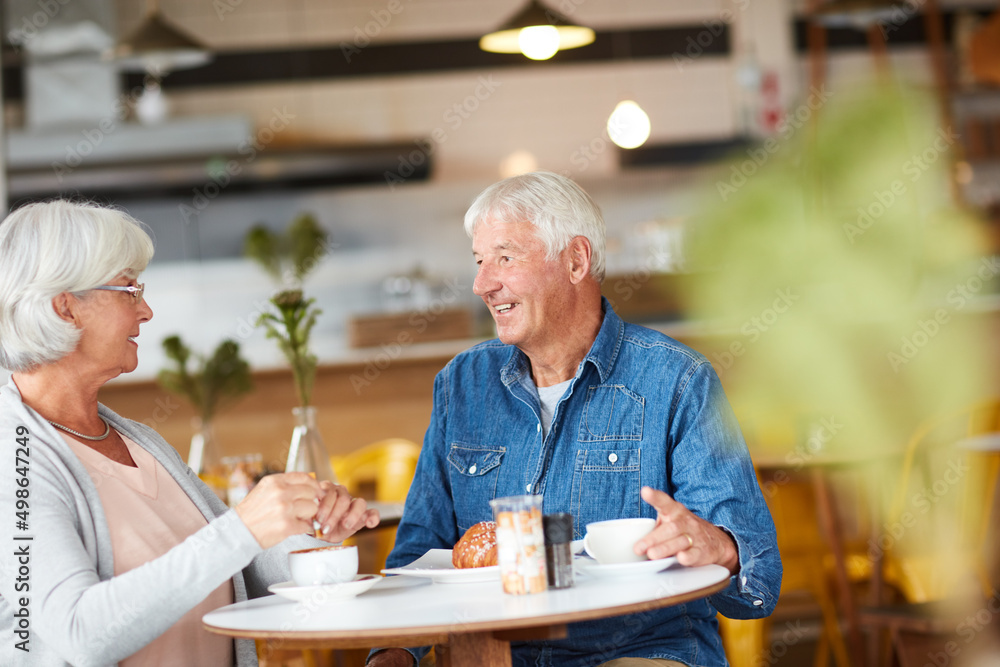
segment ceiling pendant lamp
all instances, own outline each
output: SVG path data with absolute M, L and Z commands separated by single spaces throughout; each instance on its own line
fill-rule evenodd
M 550 58 L 560 50 L 581 47 L 594 42 L 595 32 L 587 27 L 576 25 L 566 17 L 547 7 L 537 0 L 530 0 L 527 6 L 494 31 L 482 37 L 479 43 L 480 48 L 485 51 L 499 53 L 521 53 L 530 59 L 541 60 Z
M 651 131 L 651 124 L 648 115 L 635 101 L 625 100 L 618 103 L 607 122 L 607 130 L 610 138 L 618 146 L 625 149 L 632 149 L 640 146 L 649 138 Z
M 210 61 L 212 57 L 210 50 L 203 44 L 166 20 L 159 11 L 158 0 L 152 0 L 149 10 L 141 23 L 131 34 L 116 45 L 113 55 L 114 59 L 123 69 L 152 72 L 162 75 L 174 70 L 198 67 Z
M 813 20 L 828 28 L 852 28 L 862 31 L 880 23 L 892 25 L 905 21 L 916 11 L 903 2 L 895 0 L 827 0 L 811 12 Z

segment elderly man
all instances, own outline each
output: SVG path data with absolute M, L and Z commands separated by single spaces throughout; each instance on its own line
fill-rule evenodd
M 572 624 L 566 640 L 513 643 L 512 664 L 539 666 L 726 665 L 715 612 L 736 618 L 759 618 L 772 612 L 780 589 L 781 567 L 772 519 L 762 497 L 742 436 L 713 368 L 703 356 L 657 332 L 621 321 L 603 297 L 605 228 L 599 208 L 571 179 L 540 171 L 511 178 L 485 189 L 464 217 L 479 270 L 473 287 L 495 319 L 499 339 L 483 343 L 458 355 L 436 376 L 432 417 L 389 565 L 406 565 L 432 548 L 450 548 L 472 524 L 492 518 L 489 500 L 507 495 L 542 494 L 544 513 L 572 512 L 577 539 L 591 522 L 626 517 L 657 517 L 656 528 L 634 548 L 652 559 L 674 556 L 684 565 L 720 564 L 732 573 L 729 587 L 708 599 L 636 615 Z M 390 649 L 372 653 L 370 665 L 413 665 L 421 650 Z

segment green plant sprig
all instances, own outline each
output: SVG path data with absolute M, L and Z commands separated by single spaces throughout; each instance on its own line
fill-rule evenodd
M 327 234 L 310 213 L 303 213 L 294 219 L 283 234 L 276 234 L 263 225 L 257 225 L 250 229 L 244 240 L 244 254 L 255 261 L 280 285 L 292 283 L 300 286 L 305 278 L 317 265 L 327 249 Z
M 269 312 L 261 314 L 256 325 L 265 327 L 267 337 L 276 340 L 280 349 L 290 364 L 301 406 L 309 406 L 318 361 L 316 356 L 309 351 L 309 338 L 318 316 L 323 311 L 312 307 L 316 299 L 304 299 L 301 289 L 279 291 L 270 301 L 276 308 L 277 314 Z
M 204 423 L 208 423 L 222 406 L 251 391 L 253 387 L 249 364 L 240 356 L 239 344 L 231 340 L 223 340 L 208 358 L 193 354 L 179 336 L 174 335 L 163 340 L 162 345 L 168 359 L 173 362 L 173 368 L 165 368 L 158 373 L 157 382 L 166 390 L 185 397 L 195 408 Z M 194 361 L 195 370 L 188 371 L 189 361 Z

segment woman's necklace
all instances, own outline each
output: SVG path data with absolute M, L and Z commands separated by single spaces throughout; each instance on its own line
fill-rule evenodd
M 51 425 L 59 429 L 86 440 L 93 441 L 100 441 L 105 439 L 109 436 L 111 428 L 109 423 L 105 418 L 98 416 L 104 423 L 106 427 L 104 433 L 98 436 L 88 436 L 70 428 L 52 421 L 48 420 Z

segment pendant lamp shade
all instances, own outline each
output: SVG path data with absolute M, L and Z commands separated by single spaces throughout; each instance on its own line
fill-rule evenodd
M 482 37 L 479 43 L 480 48 L 485 51 L 499 53 L 524 53 L 527 57 L 535 59 L 546 59 L 559 50 L 581 47 L 594 42 L 595 32 L 587 27 L 576 25 L 566 17 L 547 7 L 537 0 L 530 0 L 527 6 L 494 31 Z
M 852 28 L 863 31 L 876 24 L 885 22 L 891 25 L 900 20 L 905 20 L 914 11 L 907 7 L 905 3 L 891 0 L 828 0 L 813 11 L 813 20 L 828 28 Z
M 147 71 L 165 73 L 173 70 L 197 67 L 210 61 L 212 56 L 208 48 L 203 44 L 166 20 L 154 6 L 139 26 L 115 47 L 114 58 L 122 68 L 130 70 Z

